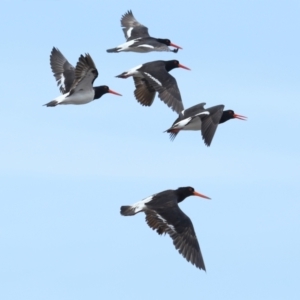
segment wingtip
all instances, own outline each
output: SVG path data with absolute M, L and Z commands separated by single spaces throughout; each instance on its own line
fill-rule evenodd
M 125 74 L 127 74 L 127 72 L 123 72 L 123 73 L 116 76 L 114 77 L 118 78 L 122 78 L 125 79 L 129 77 Z
M 54 107 L 58 105 L 58 101 L 54 100 L 52 101 L 51 101 L 41 106 L 51 107 Z
M 110 48 L 112 49 L 107 49 L 106 52 L 109 53 L 118 53 L 117 48 Z
M 207 273 L 206 269 L 204 268 L 206 267 L 198 267 L 198 268 L 206 273 Z

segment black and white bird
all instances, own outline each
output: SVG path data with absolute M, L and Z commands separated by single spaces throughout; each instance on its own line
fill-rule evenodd
M 179 208 L 178 203 L 183 201 L 186 198 L 193 195 L 208 199 L 210 198 L 197 192 L 191 187 L 181 187 L 175 190 L 167 190 L 153 195 L 130 206 L 121 206 L 121 215 L 126 216 L 131 216 L 143 211 L 146 216 L 146 221 L 150 228 L 157 231 L 158 234 L 169 234 L 173 241 L 175 247 L 187 260 L 200 269 L 206 270 L 200 248 L 193 225 L 189 217 Z
M 178 60 L 173 60 L 165 61 L 159 60 L 139 65 L 115 77 L 122 78 L 126 78 L 133 76 L 134 83 L 136 88 L 134 92 L 135 97 L 140 104 L 146 106 L 151 106 L 154 100 L 157 91 L 160 99 L 166 103 L 170 107 L 179 114 L 184 108 L 181 97 L 180 92 L 177 85 L 176 79 L 171 75 L 169 73 L 172 69 L 177 68 L 190 69 L 180 64 Z
M 144 53 L 152 51 L 171 51 L 177 53 L 179 49 L 183 49 L 178 45 L 171 43 L 170 39 L 163 39 L 150 37 L 148 32 L 148 28 L 138 22 L 134 17 L 131 10 L 130 10 L 124 14 L 121 19 L 121 26 L 123 27 L 123 31 L 126 39 L 126 43 L 120 45 L 114 48 L 106 50 L 110 53 L 116 53 L 124 51 L 129 51 L 133 52 Z M 170 50 L 168 46 L 171 46 L 177 49 Z
M 85 104 L 99 98 L 106 93 L 110 93 L 120 96 L 122 95 L 112 90 L 111 91 L 107 85 L 93 87 L 93 83 L 98 76 L 98 72 L 94 63 L 90 55 L 86 54 L 85 56 L 81 55 L 75 69 L 57 48 L 53 48 L 50 57 L 50 65 L 62 95 L 61 95 L 44 105 L 48 107 L 53 107 L 62 104 Z
M 164 132 L 170 133 L 171 140 L 175 140 L 174 139 L 180 130 L 187 130 L 196 131 L 201 130 L 203 141 L 209 147 L 211 143 L 218 125 L 227 121 L 231 119 L 235 119 L 246 120 L 247 117 L 241 115 L 235 114 L 233 110 L 228 110 L 224 111 L 224 105 L 219 105 L 205 109 L 204 106 L 207 103 L 201 103 L 182 111 L 169 129 Z

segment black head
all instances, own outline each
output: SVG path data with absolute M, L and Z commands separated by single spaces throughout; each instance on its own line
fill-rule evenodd
M 236 118 L 242 120 L 246 120 L 247 117 L 241 115 L 235 114 L 233 110 L 226 110 L 225 112 L 224 110 L 221 118 L 219 122 L 220 124 L 229 120 L 232 119 Z
M 94 94 L 94 99 L 98 99 L 103 95 L 107 93 L 108 93 L 109 89 L 109 87 L 105 85 L 101 86 L 94 87 L 95 95 Z
M 97 99 L 98 99 L 103 95 L 107 93 L 109 93 L 117 95 L 122 96 L 122 95 L 114 91 L 110 90 L 108 86 L 104 85 L 102 86 L 100 86 L 94 87 L 95 94 L 94 96 L 94 100 Z
M 168 46 L 170 46 L 171 42 L 169 39 L 162 39 L 158 38 L 157 41 Z
M 184 200 L 186 198 L 193 195 L 196 196 L 202 197 L 203 198 L 210 199 L 210 198 L 206 196 L 195 191 L 193 187 L 181 187 L 177 189 L 176 192 L 178 196 L 178 202 L 180 202 Z
M 169 60 L 171 61 L 166 61 L 165 63 L 165 67 L 168 72 L 173 69 L 176 68 L 181 68 L 185 69 L 190 70 L 189 68 L 180 64 L 178 60 Z

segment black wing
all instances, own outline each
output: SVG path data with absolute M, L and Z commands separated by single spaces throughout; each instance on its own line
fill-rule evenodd
M 184 118 L 191 117 L 192 117 L 196 115 L 201 112 L 205 111 L 204 105 L 206 105 L 206 103 L 202 103 L 198 104 L 189 108 L 184 110 L 183 113 Z
M 207 116 L 203 118 L 201 118 L 202 123 L 201 128 L 202 137 L 204 141 L 204 143 L 209 147 L 211 143 L 218 125 L 223 113 L 224 107 L 224 105 L 217 105 L 219 106 L 212 107 L 207 110 L 211 113 Z
M 126 39 L 128 41 L 141 37 L 149 37 L 148 28 L 138 22 L 134 17 L 131 10 L 130 10 L 122 16 L 121 21 L 121 26 L 123 27 L 123 31 Z
M 133 77 L 135 85 L 136 88 L 134 92 L 135 96 L 139 103 L 140 103 L 144 106 L 151 106 L 154 100 L 156 92 L 155 90 L 149 83 L 146 79 L 138 77 Z
M 158 93 L 159 98 L 163 101 L 170 107 L 179 114 L 184 109 L 182 101 L 180 92 L 175 78 L 171 75 L 164 69 L 159 68 L 154 71 L 150 73 L 146 72 L 143 72 L 143 76 L 146 78 L 149 83 Z
M 81 55 L 75 69 L 75 79 L 73 84 L 70 90 L 70 95 L 74 94 L 73 93 L 83 89 L 87 89 L 92 88 L 93 83 L 96 78 L 97 78 L 98 74 L 98 72 L 94 63 L 90 55 L 86 54 L 85 56 Z
M 70 89 L 74 81 L 75 77 L 75 69 L 57 48 L 53 47 L 50 57 L 50 63 L 52 71 L 59 87 L 61 93 L 64 94 L 70 91 Z
M 181 112 L 180 112 L 178 117 L 173 123 L 171 127 L 171 128 L 177 123 L 182 120 L 189 118 L 193 118 L 194 117 L 199 113 L 205 111 L 204 106 L 207 103 L 201 103 L 194 106 L 184 110 Z
M 168 208 L 164 208 L 152 210 L 150 209 L 145 211 L 147 224 L 154 230 L 156 230 L 158 234 L 168 233 L 172 239 L 175 247 L 186 259 L 198 268 L 205 270 L 205 266 L 198 241 L 194 230 L 193 225 L 189 217 L 182 212 L 178 205 Z

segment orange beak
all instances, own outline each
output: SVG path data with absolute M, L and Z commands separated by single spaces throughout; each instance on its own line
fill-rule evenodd
M 122 96 L 122 95 L 114 91 L 109 89 L 108 92 L 109 93 L 116 94 L 114 95 Z
M 195 191 L 194 191 L 193 195 L 197 196 L 207 199 L 211 200 L 209 199 L 212 199 L 208 197 Z
M 181 64 L 178 64 L 178 67 L 188 70 L 192 70 L 191 69 Z
M 171 43 L 170 42 L 170 46 L 172 46 L 179 49 L 183 49 L 183 48 L 175 44 Z
M 233 118 L 236 118 L 241 120 L 245 120 L 248 118 L 246 117 L 241 115 L 235 114 L 234 113 Z

